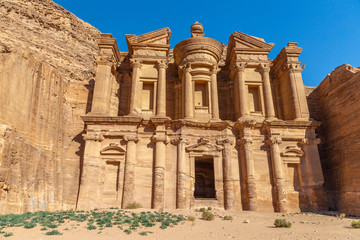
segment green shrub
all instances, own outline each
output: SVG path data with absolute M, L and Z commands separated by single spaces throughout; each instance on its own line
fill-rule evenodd
M 191 215 L 189 215 L 187 219 L 189 221 L 195 221 L 196 219 L 196 217 Z
M 131 230 L 130 229 L 126 229 L 123 231 L 127 234 L 131 234 Z
M 204 208 L 200 208 L 199 211 L 204 213 L 205 211 L 206 213 L 206 208 L 202 207 Z
M 208 207 L 207 210 L 211 211 L 212 209 L 212 207 Z
M 211 221 L 214 220 L 215 216 L 213 213 L 205 211 L 204 213 L 203 211 L 202 218 L 207 221 Z
M 125 206 L 125 209 L 135 209 L 142 208 L 142 205 L 140 203 L 136 202 L 131 202 L 133 203 L 129 203 L 129 204 Z
M 4 237 L 9 237 L 13 235 L 13 233 L 11 232 L 6 232 L 4 235 Z
M 97 227 L 91 224 L 87 227 L 88 230 L 92 230 L 97 228 Z
M 36 226 L 36 224 L 32 222 L 27 222 L 24 226 L 24 228 L 28 229 L 32 228 Z
M 45 235 L 62 235 L 62 233 L 57 230 L 53 230 L 45 233 L 47 234 Z
M 290 223 L 292 222 L 290 222 L 285 219 L 276 219 L 274 222 L 275 227 L 286 228 L 290 228 L 292 224 Z
M 233 220 L 233 217 L 231 216 L 224 216 L 224 218 L 222 219 L 227 220 Z
M 360 220 L 356 221 L 352 221 L 351 226 L 354 228 L 360 228 Z

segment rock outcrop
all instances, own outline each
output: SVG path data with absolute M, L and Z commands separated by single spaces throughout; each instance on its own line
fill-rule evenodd
M 0 2 L 0 159 L 0 213 L 17 213 L 29 211 L 44 210 L 71 209 L 75 207 L 78 192 L 81 158 L 84 145 L 81 135 L 84 129 L 83 123 L 80 116 L 85 114 L 91 102 L 91 94 L 96 66 L 95 60 L 98 54 L 98 48 L 96 41 L 100 34 L 98 30 L 51 1 L 39 0 L 5 0 Z
M 322 122 L 318 132 L 322 142 L 319 146 L 319 149 L 328 197 L 330 208 L 347 214 L 360 215 L 360 174 L 359 176 L 360 168 L 360 135 L 360 97 L 359 93 L 360 85 L 360 68 L 353 67 L 347 64 L 338 67 L 328 75 L 316 89 L 310 94 L 308 98 L 311 117 Z

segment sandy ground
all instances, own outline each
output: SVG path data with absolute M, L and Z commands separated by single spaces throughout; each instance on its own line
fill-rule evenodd
M 189 239 L 209 240 L 232 239 L 289 239 L 293 240 L 298 239 L 356 239 L 360 239 L 360 229 L 355 229 L 351 228 L 351 221 L 355 219 L 347 218 L 341 219 L 337 217 L 317 214 L 287 214 L 284 216 L 278 213 L 271 213 L 245 212 L 236 213 L 217 210 L 213 210 L 216 216 L 215 221 L 206 221 L 201 219 L 201 213 L 190 210 L 183 211 L 177 210 L 168 211 L 177 214 L 197 216 L 195 222 L 187 221 L 174 227 L 170 227 L 164 230 L 160 229 L 159 225 L 149 228 L 144 227 L 128 235 L 115 226 L 111 228 L 105 228 L 100 234 L 98 229 L 94 230 L 86 230 L 86 223 L 70 222 L 66 222 L 56 229 L 64 234 L 60 236 L 46 236 L 44 231 L 40 231 L 40 226 L 30 229 L 25 229 L 20 227 L 3 229 L 7 232 L 14 232 L 13 236 L 5 238 L 0 234 L 0 239 L 42 240 L 43 239 L 67 239 L 75 240 L 110 239 L 114 240 L 119 239 L 145 239 L 149 240 L 172 239 L 176 240 Z M 292 228 L 275 228 L 273 224 L 276 218 L 284 218 L 292 223 Z M 225 215 L 232 215 L 233 221 L 225 221 L 221 217 Z M 142 231 L 152 231 L 153 233 L 146 236 L 142 236 L 137 233 Z M 138 209 L 134 212 L 148 211 L 148 209 Z M 243 222 L 248 219 L 248 223 Z

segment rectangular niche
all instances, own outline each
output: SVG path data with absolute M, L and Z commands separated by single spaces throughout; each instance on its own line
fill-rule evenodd
M 250 112 L 256 112 L 254 113 L 261 112 L 261 104 L 260 97 L 259 86 L 248 86 L 248 96 L 249 108 Z
M 195 85 L 195 107 L 199 107 L 199 108 L 203 107 L 207 107 L 209 106 L 208 95 L 208 86 L 207 82 L 196 82 Z
M 154 82 L 143 82 L 142 97 L 142 110 L 147 111 L 152 111 L 154 108 Z
M 287 166 L 287 179 L 288 177 L 289 190 L 294 191 L 300 192 L 301 190 L 301 180 L 300 169 L 300 165 L 296 163 L 288 163 Z
M 120 162 L 118 161 L 106 161 L 105 169 L 104 188 L 104 192 L 105 198 L 110 198 L 116 200 L 118 195 L 119 186 L 120 178 Z

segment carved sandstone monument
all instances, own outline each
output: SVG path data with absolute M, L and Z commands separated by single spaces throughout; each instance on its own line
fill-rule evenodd
M 301 74 L 302 68 L 298 60 L 301 50 L 296 43 L 289 43 L 273 61 L 267 57 L 273 46 L 262 39 L 237 32 L 231 35 L 227 46 L 204 36 L 203 26 L 196 21 L 191 27 L 191 37 L 179 43 L 170 51 L 170 29 L 165 28 L 138 36 L 126 35 L 129 53 L 119 53 L 115 39 L 109 34 L 102 34 L 98 41 L 100 52 L 98 59 L 91 113 L 81 116 L 86 125 L 84 160 L 77 209 L 91 209 L 97 207 L 124 206 L 138 200 L 144 207 L 161 208 L 191 208 L 203 205 L 210 205 L 231 210 L 273 210 L 282 212 L 303 210 L 314 211 L 327 206 L 319 155 L 317 147 L 319 142 L 314 131 L 320 123 L 310 120 Z
M 297 43 L 289 42 L 273 61 L 267 57 L 274 45 L 261 39 L 238 32 L 231 34 L 227 45 L 205 36 L 203 26 L 197 21 L 190 27 L 189 37 L 171 48 L 170 44 L 171 32 L 169 27 L 140 35 L 126 35 L 126 42 L 118 42 L 109 34 L 103 34 L 51 1 L 39 1 L 12 0 L 0 2 L 0 76 L 0 213 L 14 213 L 43 210 L 76 209 L 89 209 L 105 207 L 123 207 L 135 201 L 147 208 L 175 208 L 186 209 L 201 206 L 211 206 L 237 211 L 316 211 L 328 208 L 323 175 L 330 203 L 339 209 L 352 209 L 346 200 L 348 192 L 340 190 L 349 180 L 350 165 L 340 165 L 345 161 L 351 162 L 350 157 L 333 148 L 333 140 L 343 136 L 337 132 L 338 121 L 332 117 L 346 105 L 339 104 L 332 115 L 326 115 L 333 98 L 327 92 L 334 72 L 314 91 L 304 86 L 301 73 L 303 68 L 298 59 L 302 50 Z M 129 52 L 119 52 L 118 44 L 127 45 Z M 336 174 L 336 164 L 343 166 L 341 176 Z M 348 191 L 358 191 L 355 179 Z M 351 195 L 352 201 L 359 203 L 356 193 Z M 339 158 L 330 158 L 331 154 L 339 154 Z M 337 79 L 339 90 L 343 83 Z M 350 80 L 356 82 L 358 74 Z

